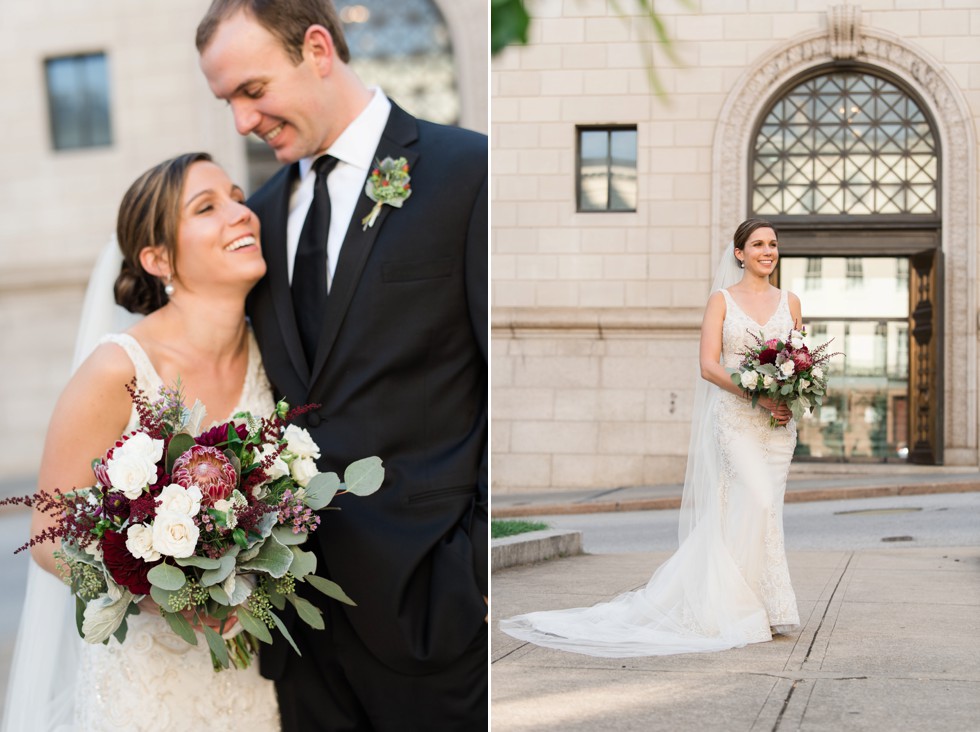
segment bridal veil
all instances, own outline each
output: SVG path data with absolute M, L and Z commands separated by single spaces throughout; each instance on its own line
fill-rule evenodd
M 73 728 L 73 704 L 80 639 L 76 629 L 73 600 L 65 585 L 31 560 L 29 564 L 27 587 L 9 675 L 3 714 L 2 732 L 70 732 Z M 86 291 L 72 365 L 73 372 L 94 349 L 102 335 L 127 329 L 138 317 L 115 304 L 113 286 L 123 260 L 114 236 L 98 258 Z

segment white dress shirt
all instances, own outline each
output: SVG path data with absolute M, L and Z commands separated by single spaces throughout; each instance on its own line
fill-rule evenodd
M 287 254 L 288 276 L 291 283 L 299 238 L 313 198 L 314 178 L 312 167 L 316 158 L 325 153 L 333 156 L 339 161 L 327 177 L 327 188 L 330 196 L 331 212 L 327 250 L 327 288 L 329 292 L 343 243 L 356 203 L 364 189 L 368 174 L 375 164 L 374 156 L 390 113 L 391 103 L 379 88 L 372 88 L 373 95 L 367 106 L 348 126 L 326 151 L 299 161 L 299 182 L 291 194 L 287 233 Z

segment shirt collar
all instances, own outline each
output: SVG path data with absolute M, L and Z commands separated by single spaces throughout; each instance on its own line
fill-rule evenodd
M 370 169 L 374 162 L 373 158 L 388 120 L 391 108 L 391 103 L 378 87 L 371 87 L 372 96 L 368 104 L 348 126 L 325 152 L 343 162 L 364 170 Z M 302 158 L 299 162 L 300 179 L 305 178 L 315 161 L 323 152 L 313 156 Z

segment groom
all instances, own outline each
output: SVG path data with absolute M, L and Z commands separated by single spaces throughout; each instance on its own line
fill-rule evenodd
M 418 120 L 360 81 L 347 64 L 349 56 L 337 14 L 329 0 L 214 0 L 197 31 L 200 65 L 215 96 L 229 103 L 238 133 L 262 137 L 284 167 L 247 202 L 262 222 L 262 246 L 269 270 L 250 295 L 248 310 L 273 389 L 293 406 L 316 402 L 320 407 L 301 418 L 321 449 L 320 470 L 338 470 L 360 457 L 376 455 L 385 461 L 386 479 L 380 491 L 368 499 L 334 502 L 342 510 L 325 512 L 315 538 L 319 573 L 337 582 L 358 604 L 352 608 L 314 593 L 306 596 L 323 610 L 327 629 L 315 632 L 299 621 L 290 624 L 302 657 L 281 642 L 262 650 L 262 673 L 275 680 L 285 730 L 471 730 L 487 728 L 487 151 L 485 136 Z M 371 183 L 370 175 L 390 157 L 395 173 Z M 401 186 L 398 196 L 386 198 L 390 185 Z M 392 200 L 401 206 L 377 205 L 374 199 Z

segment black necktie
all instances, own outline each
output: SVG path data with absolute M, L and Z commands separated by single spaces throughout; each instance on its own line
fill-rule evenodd
M 291 290 L 295 316 L 307 361 L 311 366 L 315 355 L 318 336 L 322 324 L 327 295 L 327 246 L 331 209 L 326 178 L 339 160 L 331 156 L 325 155 L 317 159 L 313 165 L 315 174 L 313 199 L 299 238 L 294 263 Z

